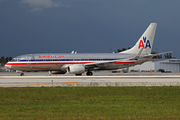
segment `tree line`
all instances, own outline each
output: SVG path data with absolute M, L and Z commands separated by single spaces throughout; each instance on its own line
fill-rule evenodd
M 12 60 L 12 57 L 4 57 L 3 55 L 0 59 L 1 66 L 4 66 L 7 62 Z

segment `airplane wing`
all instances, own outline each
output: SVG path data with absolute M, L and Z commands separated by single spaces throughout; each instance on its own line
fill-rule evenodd
M 147 56 L 143 56 L 143 58 L 149 58 L 160 55 L 170 53 L 174 52 L 172 51 L 167 52 L 161 53 L 148 55 Z
M 143 50 L 143 48 L 141 48 L 138 53 L 139 54 L 135 54 L 137 55 L 133 58 L 121 60 L 115 60 L 103 62 L 93 63 L 84 64 L 85 67 L 95 67 L 104 66 L 108 64 L 111 64 L 115 62 L 121 62 L 126 64 L 132 62 L 136 62 L 140 56 Z
M 113 61 L 100 62 L 92 63 L 84 64 L 85 67 L 95 67 L 104 66 L 108 64 L 111 64 L 115 62 L 121 62 L 123 60 L 111 60 Z

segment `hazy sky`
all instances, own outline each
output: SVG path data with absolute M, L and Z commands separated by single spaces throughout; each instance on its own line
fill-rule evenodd
M 157 23 L 157 27 L 154 44 L 153 45 L 153 51 L 156 51 L 157 47 L 159 52 L 173 51 L 173 56 L 179 58 L 180 58 L 180 47 L 180 1 L 178 0 L 107 0 L 0 0 L 0 56 L 13 57 L 24 54 L 33 53 L 38 53 L 42 52 L 42 48 L 44 48 L 44 52 L 49 53 L 58 52 L 65 53 L 69 53 L 74 50 L 80 53 L 91 53 L 110 52 L 111 47 L 113 51 L 118 49 L 131 47 L 134 45 L 150 23 L 155 22 Z

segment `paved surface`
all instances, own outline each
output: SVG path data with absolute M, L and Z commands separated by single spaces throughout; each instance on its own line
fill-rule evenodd
M 75 86 L 180 86 L 180 75 L 155 75 L 151 74 L 149 75 L 130 75 L 122 76 L 124 75 L 108 76 L 0 76 L 0 87 L 32 87 L 51 86 L 66 86 L 70 87 Z
M 93 72 L 93 76 L 120 76 L 118 75 L 125 76 L 133 76 L 131 75 L 135 76 L 133 75 L 138 76 L 147 76 L 152 75 L 163 76 L 176 75 L 180 75 L 180 73 L 169 73 L 153 72 L 136 72 L 122 73 L 124 72 L 117 73 L 113 73 L 110 71 L 99 71 L 101 72 L 96 71 L 98 72 Z M 49 76 L 49 73 L 47 72 L 24 72 L 25 76 Z M 0 76 L 19 76 L 20 74 L 21 73 L 11 72 L 0 72 Z M 60 75 L 62 74 L 57 74 L 52 76 L 75 76 L 72 74 L 66 74 Z M 85 74 L 81 74 L 84 76 L 86 76 L 86 73 L 83 73 Z

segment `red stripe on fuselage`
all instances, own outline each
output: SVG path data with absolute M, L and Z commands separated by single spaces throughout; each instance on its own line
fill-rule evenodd
M 47 63 L 49 62 L 41 63 L 33 63 L 35 62 L 29 63 L 30 62 L 25 63 L 11 62 L 10 63 L 6 63 L 6 65 L 48 65 L 61 64 L 83 64 L 94 63 L 96 62 L 53 62 L 51 63 L 52 62 Z M 112 64 L 129 64 L 136 63 L 134 61 L 132 62 L 115 62 Z
M 61 62 L 63 63 L 59 62 L 53 63 L 54 62 L 50 63 L 46 63 L 48 62 L 42 63 L 33 63 L 35 62 L 31 63 L 27 62 L 29 63 L 20 63 L 12 62 L 14 63 L 9 62 L 11 63 L 6 63 L 6 65 L 47 65 L 60 64 L 81 64 L 94 63 L 92 62 Z
M 136 63 L 134 61 L 132 62 L 115 62 L 112 64 L 129 64 Z

